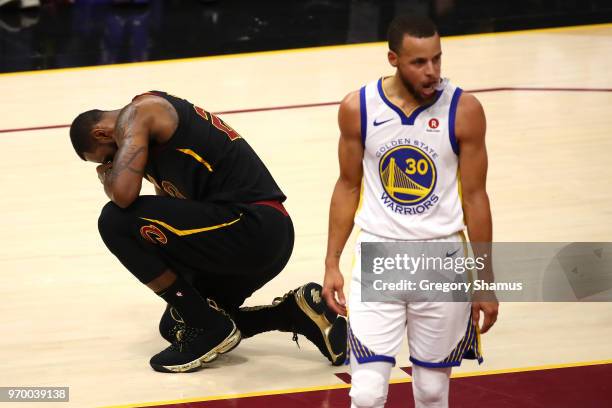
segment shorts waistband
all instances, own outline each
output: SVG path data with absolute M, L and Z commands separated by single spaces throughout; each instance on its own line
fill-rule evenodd
M 449 235 L 445 236 L 441 236 L 425 239 L 405 240 L 388 237 L 372 233 L 368 231 L 361 229 L 357 236 L 357 242 L 466 242 L 465 236 L 463 231 L 459 231 Z
M 285 216 L 289 216 L 289 215 L 283 204 L 281 202 L 272 200 L 266 200 L 262 201 L 258 201 L 250 203 L 250 204 L 255 205 L 265 205 L 276 209 L 280 212 Z

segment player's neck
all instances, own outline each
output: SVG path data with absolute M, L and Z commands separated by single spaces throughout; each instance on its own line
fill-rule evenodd
M 113 129 L 114 127 L 120 112 L 120 110 L 112 110 L 108 111 L 104 111 L 103 115 L 100 122 L 100 125 L 106 128 Z
M 121 109 L 117 109 L 115 110 L 107 111 L 106 113 L 110 119 L 112 119 L 114 122 L 117 119 L 121 111 Z
M 406 88 L 396 72 L 395 75 L 388 77 L 383 80 L 383 88 L 386 95 L 393 103 L 405 110 L 409 111 L 425 103 L 425 101 L 419 100 Z
M 114 110 L 110 111 L 104 111 L 100 120 L 95 127 L 103 130 L 109 134 L 113 133 L 120 110 Z

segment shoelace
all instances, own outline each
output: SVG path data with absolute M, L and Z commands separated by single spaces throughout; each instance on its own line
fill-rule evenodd
M 285 294 L 281 297 L 274 298 L 271 305 L 266 305 L 246 307 L 242 307 L 241 310 L 249 311 L 253 311 L 270 308 L 277 306 L 284 301 L 290 296 L 295 294 L 295 290 L 291 290 Z M 301 348 L 299 344 L 298 337 L 298 333 L 294 331 L 292 337 L 292 341 L 296 342 L 298 348 Z
M 215 310 L 221 313 L 225 316 L 231 319 L 231 317 L 224 309 L 220 308 L 214 300 L 210 298 L 206 298 L 207 301 L 209 306 L 210 307 Z
M 272 304 L 274 306 L 275 306 L 281 303 L 285 300 L 291 295 L 293 295 L 296 293 L 292 290 L 290 290 L 290 291 L 286 293 L 281 297 L 277 297 L 273 299 Z
M 290 295 L 295 295 L 295 291 L 291 290 L 281 297 L 277 297 L 273 299 L 272 305 L 275 306 L 281 303 L 287 299 Z M 298 334 L 295 330 L 293 333 L 292 340 L 293 341 L 297 344 L 298 348 L 301 349 L 298 339 L 299 339 Z
M 170 335 L 175 337 L 176 340 L 171 344 L 170 349 L 182 351 L 184 345 L 189 343 L 199 334 L 204 333 L 205 329 L 192 327 L 186 325 L 183 319 L 174 307 L 170 307 L 170 316 L 176 323 L 170 331 Z M 221 313 L 225 316 L 231 319 L 231 317 L 224 309 L 220 308 L 214 300 L 209 298 L 206 298 L 209 307 Z
M 174 307 L 170 307 L 170 315 L 173 320 L 178 323 L 183 324 L 184 324 L 184 320 L 183 319 L 178 312 Z
M 172 319 L 176 322 L 174 326 L 170 329 L 169 335 L 177 340 L 181 340 L 178 337 L 183 335 L 185 327 L 186 327 L 184 321 L 178 312 L 174 307 L 170 307 L 169 312 Z
M 293 332 L 292 342 L 293 340 L 297 345 L 300 350 L 301 348 L 298 341 L 298 334 L 297 332 Z
M 176 338 L 177 342 L 183 343 L 187 342 L 184 340 L 186 333 L 191 333 L 191 330 L 200 330 L 202 329 L 193 328 L 189 327 L 190 331 L 187 331 L 188 326 L 186 326 L 184 321 L 178 312 L 174 307 L 170 307 L 170 316 L 176 323 L 170 331 L 170 335 Z M 208 305 L 215 310 L 221 313 L 227 317 L 231 318 L 227 312 L 223 309 L 219 307 L 213 299 L 206 298 Z M 182 351 L 182 345 L 181 348 Z

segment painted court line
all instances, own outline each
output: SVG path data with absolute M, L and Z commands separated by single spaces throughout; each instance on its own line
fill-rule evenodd
M 197 403 L 237 399 L 243 399 L 251 397 L 281 396 L 287 394 L 305 393 L 321 391 L 328 391 L 346 389 L 351 388 L 349 383 L 323 386 L 275 390 L 235 394 L 182 399 L 177 400 L 127 404 L 108 406 L 104 408 L 125 408 L 148 407 L 175 405 L 194 403 L 194 408 Z M 537 366 L 514 368 L 492 370 L 462 373 L 453 374 L 451 377 L 455 379 L 480 376 L 484 378 L 500 374 L 533 373 L 558 369 L 587 367 L 594 366 L 604 366 L 612 364 L 612 360 L 599 360 L 597 361 L 591 361 Z M 409 378 L 392 379 L 389 384 L 402 384 L 411 382 L 413 379 Z M 191 405 L 184 405 L 187 408 Z
M 564 88 L 542 87 L 497 87 L 495 88 L 487 88 L 468 90 L 466 92 L 476 93 L 515 91 L 557 92 L 612 92 L 612 88 Z M 215 114 L 224 115 L 270 111 L 310 108 L 337 105 L 341 102 L 322 102 L 318 103 L 291 105 L 244 109 L 213 112 Z M 46 130 L 51 129 L 66 128 L 70 126 L 69 124 L 62 124 L 60 125 L 52 125 L 32 127 L 5 129 L 0 129 L 0 133 L 13 133 L 31 131 Z

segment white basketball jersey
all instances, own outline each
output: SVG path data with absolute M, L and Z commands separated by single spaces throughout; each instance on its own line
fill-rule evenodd
M 419 107 L 408 115 L 400 108 L 392 103 L 386 96 L 380 80 L 365 85 L 360 91 L 361 130 L 364 147 L 362 197 L 354 222 L 365 231 L 381 236 L 401 240 L 425 240 L 448 236 L 464 229 L 458 169 L 458 146 L 455 136 L 455 119 L 457 106 L 462 89 L 453 86 L 447 79 L 441 80 L 432 103 Z

